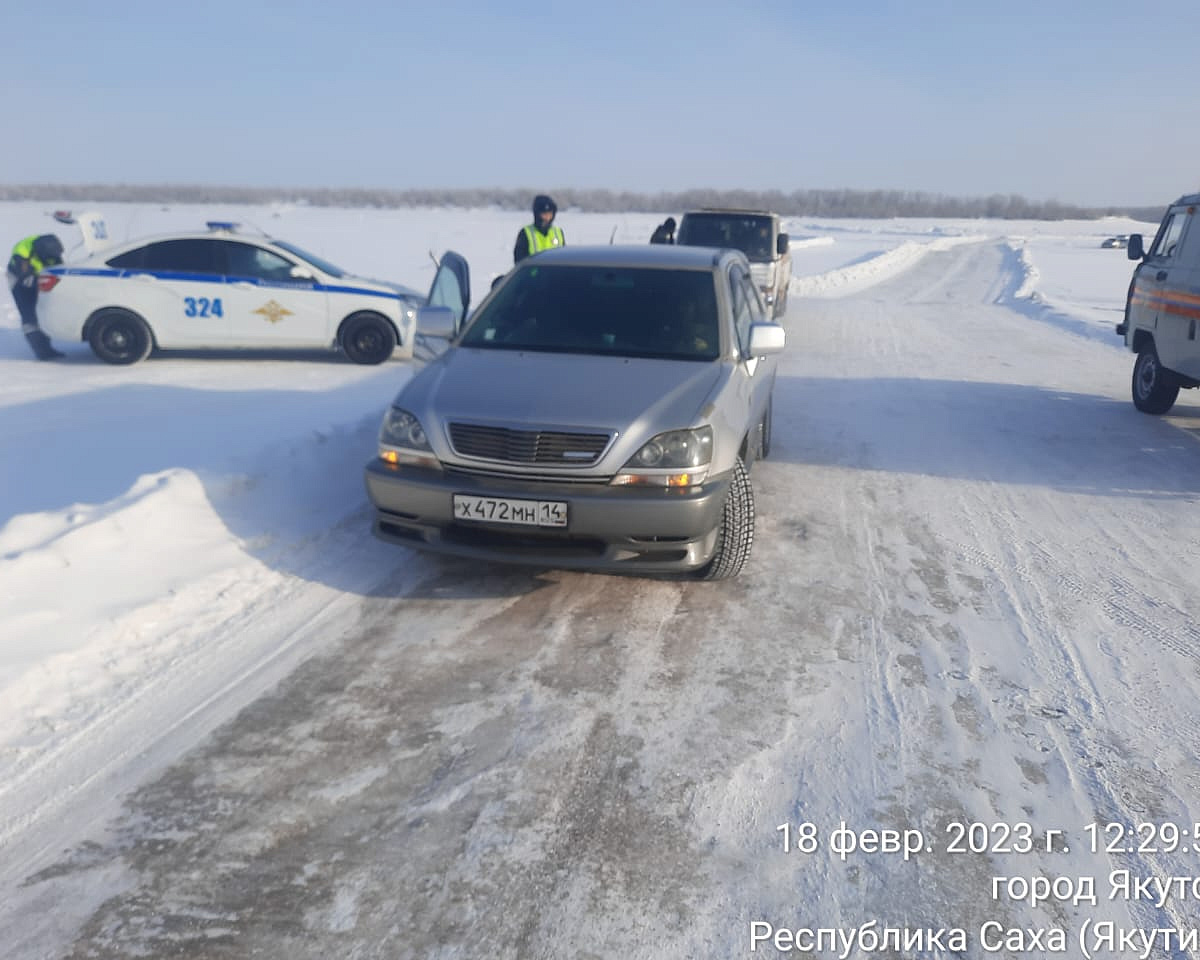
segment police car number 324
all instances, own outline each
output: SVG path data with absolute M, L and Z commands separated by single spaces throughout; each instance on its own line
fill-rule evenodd
M 110 363 L 129 364 L 145 359 L 153 350 L 212 348 L 257 349 L 328 348 L 341 351 L 353 362 L 376 365 L 394 356 L 412 357 L 417 310 L 428 299 L 409 287 L 356 276 L 284 240 L 241 232 L 233 222 L 210 222 L 206 231 L 172 234 L 111 245 L 101 221 L 81 224 L 88 253 L 85 259 L 46 269 L 39 277 L 38 317 L 40 325 L 53 339 L 88 342 L 97 356 Z

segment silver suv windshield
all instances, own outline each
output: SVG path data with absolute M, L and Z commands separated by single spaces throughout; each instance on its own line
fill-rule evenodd
M 459 346 L 486 349 L 522 350 L 698 361 L 711 361 L 719 356 L 719 323 L 713 275 L 707 271 L 539 265 L 533 257 L 478 312 L 461 338 Z
M 772 238 L 772 219 L 768 216 L 724 213 L 687 213 L 682 220 L 677 237 L 677 244 L 731 248 L 741 250 L 752 262 L 770 262 L 774 257 Z

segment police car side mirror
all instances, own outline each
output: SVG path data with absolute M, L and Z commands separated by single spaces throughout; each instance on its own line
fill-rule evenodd
M 1140 260 L 1144 258 L 1144 244 L 1143 237 L 1140 233 L 1136 233 L 1129 236 L 1127 247 L 1127 256 L 1129 260 Z
M 315 279 L 315 274 L 307 267 L 300 265 L 294 265 L 289 271 L 291 278 L 299 280 L 311 280 Z

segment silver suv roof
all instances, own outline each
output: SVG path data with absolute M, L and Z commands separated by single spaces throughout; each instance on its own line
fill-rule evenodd
M 738 252 L 713 248 L 656 244 L 641 245 L 567 246 L 544 251 L 522 263 L 554 264 L 585 266 L 606 266 L 626 268 L 713 270 L 724 258 L 744 256 Z

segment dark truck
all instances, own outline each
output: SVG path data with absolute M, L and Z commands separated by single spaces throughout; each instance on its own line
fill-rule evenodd
M 753 281 L 760 291 L 771 316 L 778 317 L 786 311 L 788 291 L 792 273 L 792 264 L 788 234 L 781 232 L 780 216 L 769 211 L 742 209 L 706 208 L 683 213 L 676 237 L 676 244 L 738 249 L 750 260 Z

